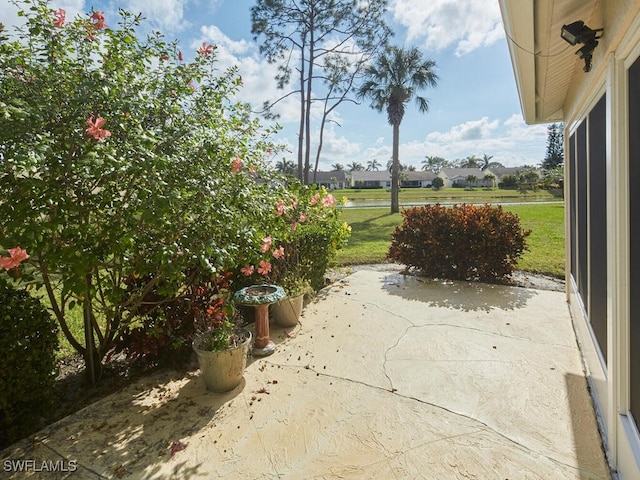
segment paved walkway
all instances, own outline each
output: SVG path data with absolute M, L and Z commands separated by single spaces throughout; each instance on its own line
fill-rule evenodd
M 286 331 L 272 326 L 272 338 L 279 346 L 271 357 L 250 360 L 241 386 L 226 394 L 208 393 L 198 374 L 172 379 L 168 373 L 151 376 L 61 421 L 1 453 L 4 478 L 95 478 L 364 479 L 464 479 L 495 480 L 550 479 L 600 480 L 610 479 L 569 315 L 563 293 L 483 284 L 433 281 L 387 272 L 360 270 L 328 288 L 305 309 L 300 326 Z M 53 468 L 76 471 L 51 473 L 7 473 L 7 461 L 32 460 L 40 470 L 44 459 Z

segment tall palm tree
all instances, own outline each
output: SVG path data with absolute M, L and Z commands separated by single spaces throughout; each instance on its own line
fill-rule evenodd
M 344 166 L 340 163 L 335 163 L 331 165 L 331 166 L 334 171 L 344 171 Z
M 381 166 L 381 163 L 376 160 L 378 159 L 368 160 L 366 170 L 369 171 L 378 171 L 380 166 Z
M 283 158 L 277 162 L 275 166 L 276 171 L 282 174 L 287 175 L 295 175 L 296 171 L 296 166 L 294 162 L 285 158 Z
M 444 168 L 448 167 L 451 163 L 441 157 L 435 156 L 426 156 L 424 160 L 421 161 L 422 165 L 422 170 L 429 171 L 429 170 L 437 174 Z
M 354 161 L 352 163 L 347 165 L 349 172 L 357 171 L 361 171 L 364 170 L 364 167 L 360 162 Z
M 460 161 L 460 168 L 480 168 L 481 166 L 480 161 L 475 155 L 471 155 Z
M 481 170 L 484 170 L 488 168 L 490 164 L 490 160 L 494 157 L 492 156 L 488 156 L 487 154 L 483 154 Z
M 357 93 L 360 98 L 369 98 L 371 102 L 371 107 L 379 111 L 386 109 L 388 121 L 393 128 L 392 180 L 391 203 L 391 213 L 397 213 L 399 209 L 398 195 L 399 189 L 399 127 L 404 116 L 406 104 L 413 99 L 416 103 L 420 112 L 427 112 L 429 108 L 429 102 L 427 98 L 417 95 L 418 90 L 437 86 L 438 75 L 434 72 L 436 65 L 434 61 L 424 59 L 421 52 L 415 47 L 406 49 L 400 47 L 392 46 L 379 56 L 374 64 L 368 66 L 365 71 L 365 81 L 359 88 Z

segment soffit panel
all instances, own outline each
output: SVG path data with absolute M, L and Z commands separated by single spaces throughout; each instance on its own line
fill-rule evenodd
M 582 45 L 571 46 L 561 38 L 561 30 L 563 25 L 579 20 L 583 21 L 593 29 L 600 26 L 593 24 L 595 8 L 599 0 L 557 0 L 550 2 L 544 0 L 536 2 L 535 13 L 536 67 L 536 119 L 538 123 L 543 123 L 562 120 L 563 107 L 567 97 L 568 90 L 575 75 L 583 75 L 588 74 L 583 71 L 584 62 L 576 53 Z
M 575 54 L 582 45 L 571 46 L 561 38 L 561 30 L 563 25 L 579 20 L 583 21 L 592 28 L 600 28 L 601 18 L 593 18 L 600 0 L 499 0 L 506 32 L 524 118 L 528 124 L 559 121 L 563 120 L 563 110 L 572 81 L 576 75 L 589 75 L 583 71 L 584 61 Z

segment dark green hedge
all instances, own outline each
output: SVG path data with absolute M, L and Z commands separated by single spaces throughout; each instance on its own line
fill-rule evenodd
M 55 353 L 58 348 L 57 326 L 41 302 L 25 291 L 14 288 L 4 278 L 0 279 L 0 447 L 8 445 L 32 432 L 40 426 L 41 415 L 53 407 L 55 396 L 55 381 L 57 366 Z

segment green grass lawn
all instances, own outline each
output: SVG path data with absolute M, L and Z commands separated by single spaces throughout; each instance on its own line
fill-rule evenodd
M 438 190 L 427 188 L 403 188 L 399 193 L 399 203 L 435 202 L 446 203 L 454 202 L 461 203 L 465 202 L 470 203 L 524 202 L 531 201 L 562 201 L 562 190 L 541 190 L 521 192 L 517 190 L 489 189 L 481 188 L 468 189 L 460 188 L 445 188 Z M 346 189 L 333 192 L 338 199 L 344 196 L 350 201 L 356 203 L 384 201 L 390 201 L 390 191 L 386 189 Z
M 539 204 L 504 206 L 504 208 L 519 215 L 522 227 L 533 231 L 527 239 L 529 249 L 520 260 L 518 268 L 525 271 L 546 274 L 561 278 L 564 277 L 565 258 L 564 249 L 564 204 Z M 340 265 L 371 263 L 381 263 L 385 261 L 385 257 L 391 242 L 391 233 L 402 221 L 401 214 L 389 214 L 389 207 L 379 208 L 343 208 L 341 219 L 350 224 L 352 228 L 352 235 L 346 248 L 337 254 L 336 263 Z

